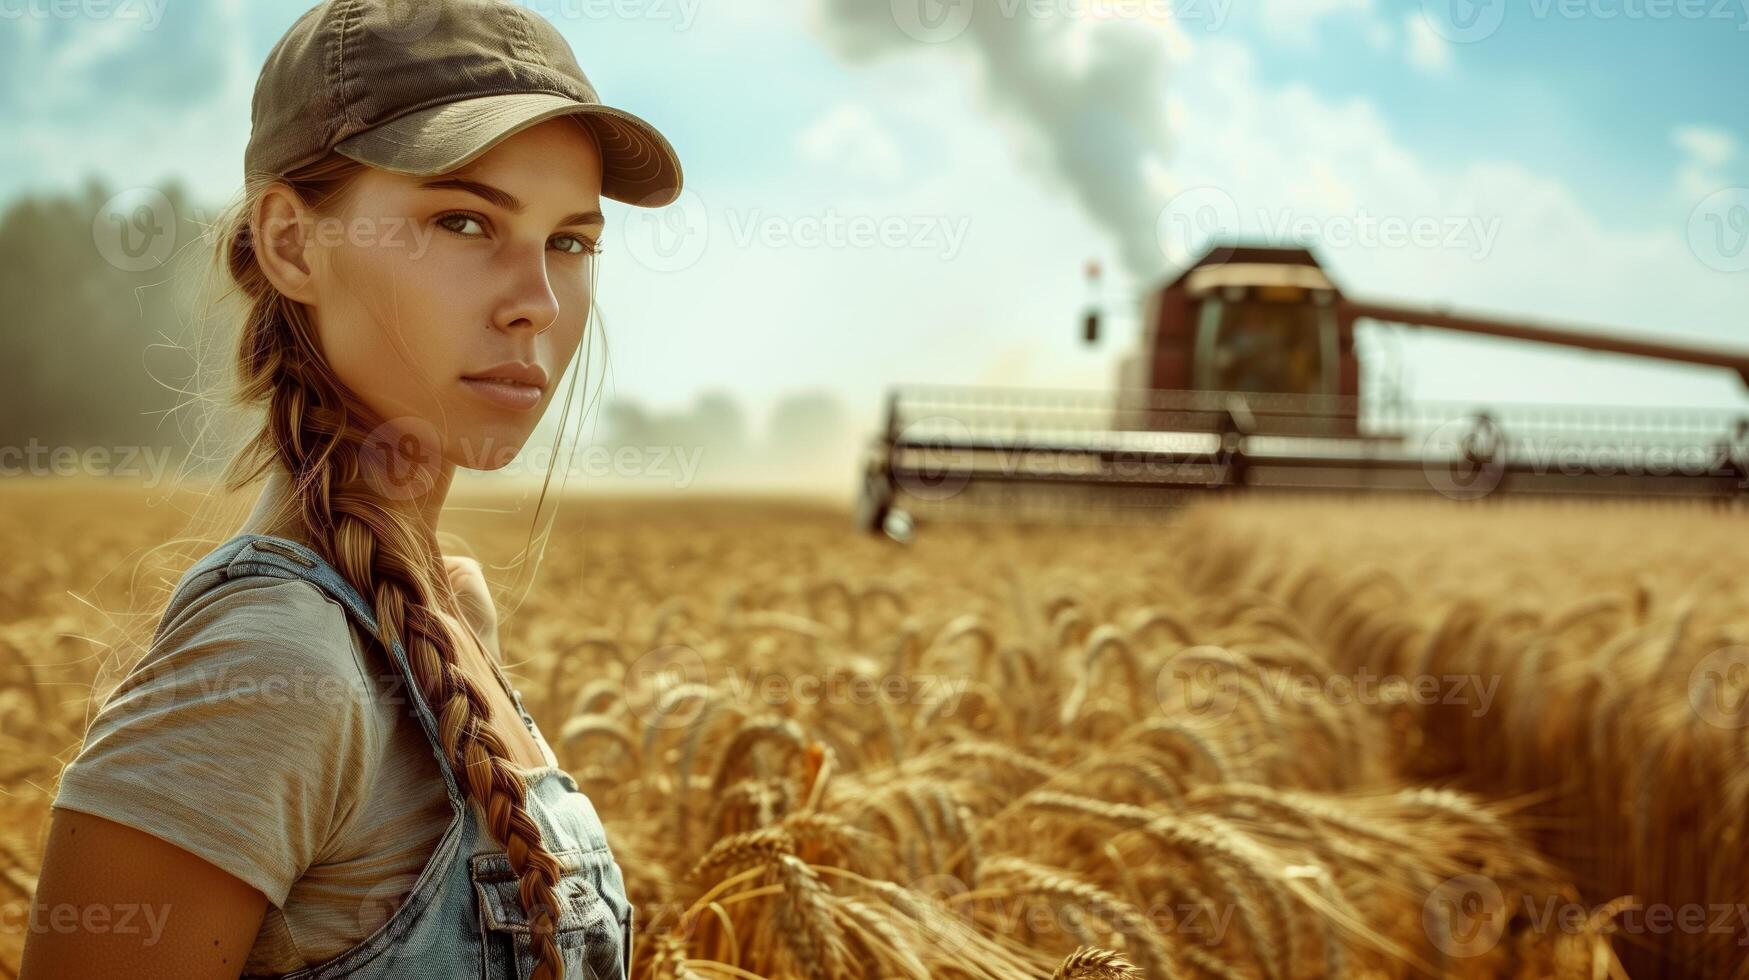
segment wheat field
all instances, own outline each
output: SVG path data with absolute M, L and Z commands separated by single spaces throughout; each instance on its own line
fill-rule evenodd
M 1749 796 L 1744 730 L 1749 727 L 1749 581 L 1741 512 L 1643 506 L 1254 501 L 1201 505 L 1150 529 L 929 526 L 909 548 L 854 534 L 848 513 L 827 504 L 746 498 L 625 500 L 587 497 L 562 503 L 537 578 L 503 623 L 505 666 L 556 752 L 601 812 L 639 914 L 633 973 L 639 978 L 1404 977 L 1749 977 L 1749 862 L 1738 845 Z M 186 507 L 126 485 L 16 484 L 1 487 L 0 668 L 1 973 L 15 975 L 57 771 L 79 748 L 105 629 L 129 596 L 148 598 L 181 570 L 134 559 L 184 530 Z M 530 534 L 530 499 L 483 496 L 456 501 L 445 521 L 489 566 L 510 559 Z

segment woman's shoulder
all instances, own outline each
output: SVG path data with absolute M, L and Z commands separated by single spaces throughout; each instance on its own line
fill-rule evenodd
M 347 690 L 365 696 L 359 638 L 344 607 L 307 579 L 254 572 L 200 583 L 200 590 L 180 596 L 166 611 L 152 642 L 109 699 L 125 697 L 133 687 L 160 686 L 164 674 L 176 674 L 184 684 L 194 676 L 216 677 L 224 683 L 321 688 L 330 692 L 325 698 L 345 700 Z
M 268 660 L 351 676 L 358 670 L 358 639 L 345 608 L 314 583 L 298 577 L 282 577 L 264 573 L 247 573 L 206 583 L 191 594 L 183 594 L 164 612 L 164 618 L 140 666 L 148 668 L 159 662 L 177 661 L 180 668 L 194 667 L 196 661 L 216 663 L 229 659 Z
M 144 830 L 194 852 L 262 890 L 277 906 L 283 903 L 293 882 L 324 855 L 347 825 L 381 760 L 385 733 L 374 688 L 362 678 L 346 611 L 316 585 L 302 579 L 250 574 L 195 583 L 199 587 L 181 593 L 157 638 L 93 716 L 77 756 L 64 768 L 54 805 L 88 812 Z

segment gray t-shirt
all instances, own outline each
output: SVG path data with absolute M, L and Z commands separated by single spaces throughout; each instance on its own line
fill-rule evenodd
M 373 932 L 412 887 L 453 815 L 431 745 L 412 714 L 407 691 L 383 652 L 342 607 L 309 581 L 248 574 L 220 582 L 165 613 L 156 640 L 95 716 L 82 748 L 63 773 L 54 805 L 91 813 L 153 834 L 205 859 L 262 891 L 271 902 L 244 972 L 278 974 L 325 961 Z

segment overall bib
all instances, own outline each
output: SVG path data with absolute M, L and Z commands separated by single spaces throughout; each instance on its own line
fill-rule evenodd
M 440 768 L 454 815 L 407 897 L 370 936 L 327 961 L 283 976 L 282 980 L 300 980 L 480 977 L 486 980 L 522 980 L 531 976 L 535 965 L 528 922 L 507 856 L 479 821 L 479 810 L 466 799 L 439 740 L 437 720 L 414 679 L 398 638 L 388 655 Z M 526 772 L 528 812 L 542 829 L 544 843 L 565 869 L 556 887 L 560 908 L 555 931 L 569 980 L 629 980 L 634 912 L 594 807 L 569 774 L 554 765 Z M 184 574 L 171 601 L 172 606 L 226 579 L 240 575 L 267 575 L 308 580 L 349 611 L 370 637 L 377 633 L 373 610 L 335 569 L 304 544 L 275 536 L 241 533 L 217 547 Z M 515 690 L 511 692 L 520 717 L 544 747 L 538 728 Z

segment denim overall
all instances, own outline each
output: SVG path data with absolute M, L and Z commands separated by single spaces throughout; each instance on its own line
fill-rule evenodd
M 415 682 L 399 639 L 394 640 L 391 659 L 440 768 L 454 815 L 409 894 L 375 931 L 353 947 L 320 964 L 283 975 L 283 980 L 480 977 L 486 980 L 518 980 L 532 976 L 535 963 L 529 925 L 507 855 L 479 820 L 480 809 L 466 799 L 440 743 L 435 716 Z M 567 980 L 629 980 L 634 912 L 594 807 L 567 772 L 554 765 L 527 772 L 527 809 L 542 830 L 544 843 L 565 868 L 556 888 L 560 903 L 555 936 L 565 962 Z M 239 534 L 217 547 L 184 574 L 170 603 L 173 607 L 223 580 L 242 575 L 297 577 L 313 583 L 349 611 L 372 637 L 377 633 L 374 613 L 348 582 L 315 552 L 299 542 L 269 535 Z M 519 715 L 550 757 L 533 718 L 524 710 L 519 691 L 511 691 Z

